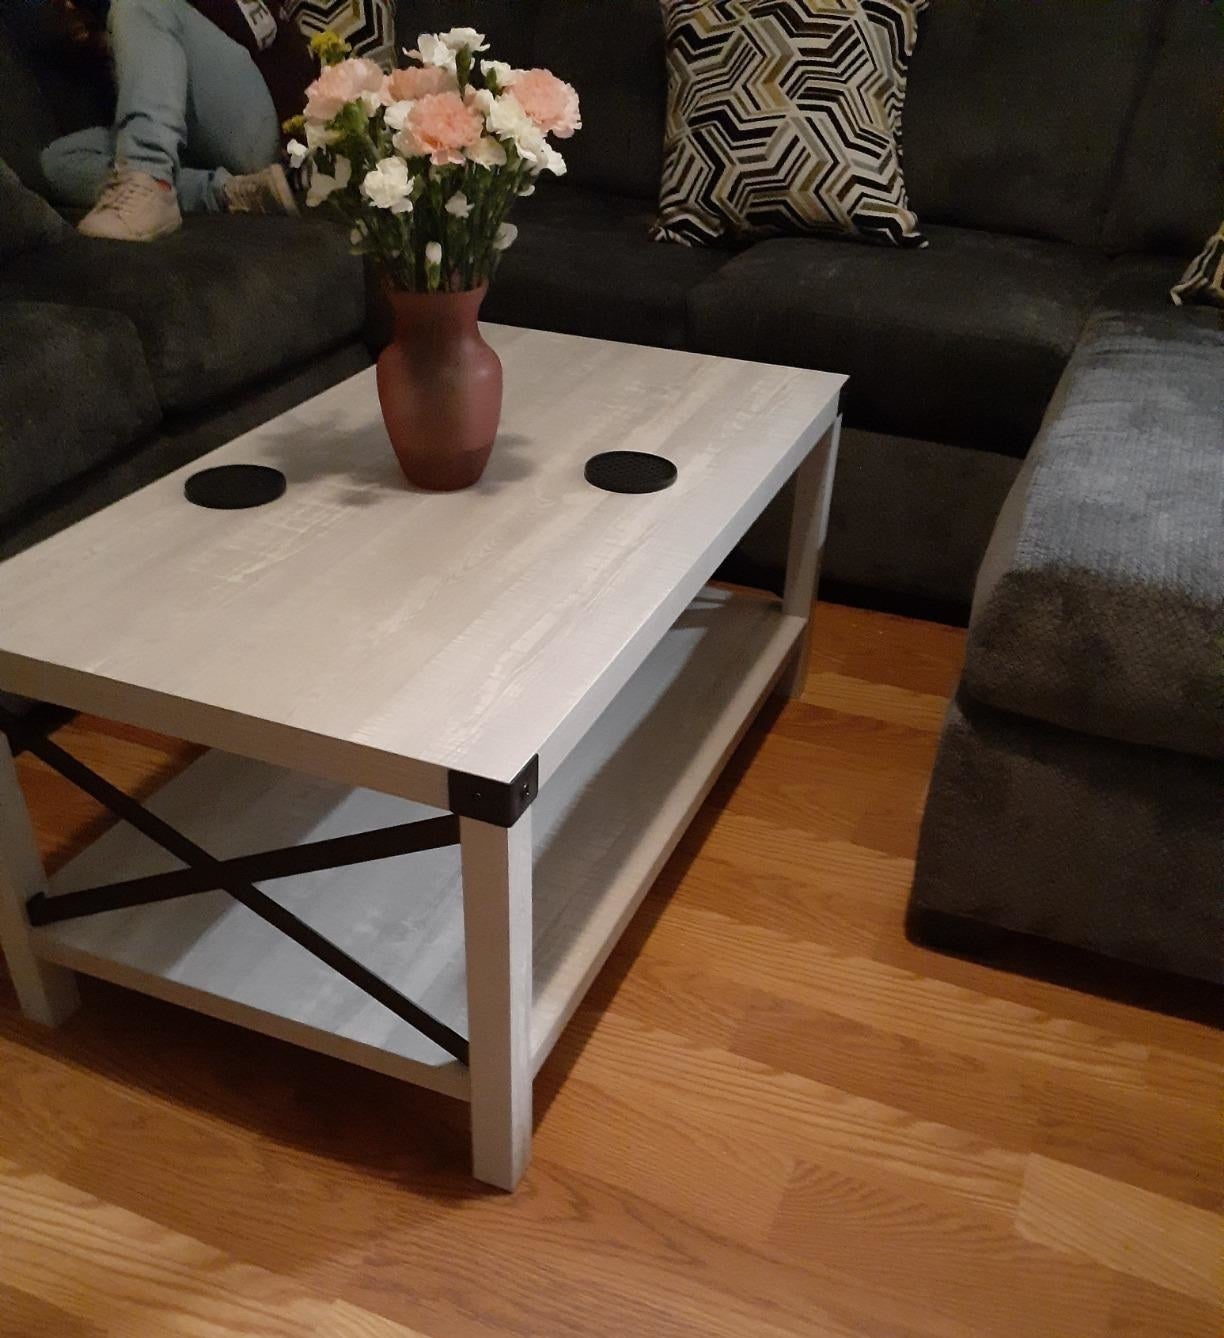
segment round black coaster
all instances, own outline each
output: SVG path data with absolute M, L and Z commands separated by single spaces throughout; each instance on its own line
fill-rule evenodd
M 184 484 L 184 494 L 189 501 L 201 507 L 224 510 L 253 508 L 274 501 L 283 495 L 286 489 L 285 475 L 272 467 L 247 464 L 235 464 L 205 469 L 189 477 Z
M 648 493 L 664 489 L 672 485 L 677 477 L 677 467 L 664 457 L 648 453 L 628 451 L 611 451 L 598 454 L 590 458 L 585 465 L 584 476 L 589 483 L 607 491 L 630 494 Z

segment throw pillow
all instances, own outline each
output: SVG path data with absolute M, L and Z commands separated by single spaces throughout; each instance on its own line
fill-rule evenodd
M 833 233 L 900 246 L 926 245 L 906 196 L 900 161 L 900 125 L 908 63 L 916 41 L 918 16 L 930 0 L 662 0 L 667 43 L 668 93 L 663 175 L 654 238 L 693 245 L 787 233 Z
M 1224 307 L 1224 223 L 1190 265 L 1178 283 L 1171 291 L 1172 301 L 1179 306 L 1186 302 L 1199 303 Z
M 20 253 L 61 239 L 72 232 L 70 225 L 41 197 L 24 186 L 16 175 L 4 162 L 0 160 L 0 263 Z
M 353 55 L 371 58 L 388 71 L 395 65 L 395 0 L 287 0 L 285 10 L 308 37 L 323 31 L 332 30 L 350 44 Z

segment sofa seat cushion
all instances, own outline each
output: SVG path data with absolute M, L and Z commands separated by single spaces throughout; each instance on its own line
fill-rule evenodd
M 0 274 L 0 296 L 100 307 L 125 314 L 137 329 L 162 407 L 175 412 L 195 409 L 344 342 L 361 328 L 365 313 L 361 260 L 351 255 L 341 229 L 323 222 L 264 217 L 208 215 L 188 218 L 182 230 L 153 244 L 139 245 L 76 236 L 47 252 L 19 257 Z
M 725 254 L 651 242 L 648 231 L 654 215 L 651 202 L 552 184 L 518 205 L 514 219 L 520 230 L 516 243 L 506 252 L 482 312 L 490 320 L 569 333 L 668 347 L 682 347 L 687 342 L 686 295 L 727 261 Z
M 124 450 L 156 426 L 161 416 L 140 341 L 130 320 L 119 313 L 87 307 L 8 301 L 0 303 L 0 517 L 10 517 L 35 498 Z
M 851 377 L 842 401 L 848 423 L 858 428 L 1023 456 L 1034 438 L 1044 410 L 1073 347 L 1108 262 L 1097 254 L 1062 244 L 945 227 L 928 228 L 931 246 L 922 251 L 859 247 L 818 239 L 786 239 L 760 243 L 738 257 L 690 294 L 690 318 L 696 349 L 725 355 L 847 373 Z
M 1224 643 L 1224 460 L 1220 415 L 1224 368 L 1224 317 L 1207 310 L 1191 314 L 1170 306 L 1124 309 L 1112 304 L 1093 315 L 1057 394 L 1041 436 L 1007 499 L 979 577 L 964 672 L 965 689 L 978 701 L 1085 733 L 1212 757 L 1224 757 L 1221 662 Z M 1108 291 L 1115 298 L 1127 285 L 1114 281 Z

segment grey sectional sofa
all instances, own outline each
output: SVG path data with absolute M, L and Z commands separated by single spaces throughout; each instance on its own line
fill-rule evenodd
M 654 244 L 646 237 L 661 171 L 666 69 L 657 0 L 399 0 L 400 38 L 466 21 L 488 31 L 500 59 L 554 68 L 581 89 L 586 127 L 566 148 L 570 175 L 519 207 L 520 232 L 484 308 L 490 320 L 844 371 L 851 376 L 825 569 L 828 580 L 881 600 L 896 597 L 966 610 L 981 566 L 964 679 L 945 731 L 924 827 L 913 910 L 917 934 L 1000 925 L 1207 978 L 1220 974 L 1207 939 L 1220 928 L 1218 665 L 1211 656 L 1221 617 L 1220 529 L 1224 335 L 1219 314 L 1172 308 L 1166 292 L 1224 214 L 1218 122 L 1224 87 L 1224 31 L 1219 5 L 1191 0 L 939 0 L 923 14 L 904 115 L 906 180 L 932 245 L 902 252 L 815 238 L 776 239 L 733 252 Z M 364 364 L 362 277 L 336 234 L 318 223 L 193 218 L 178 236 L 144 250 L 72 238 L 0 266 L 0 553 L 12 550 Z M 98 99 L 40 57 L 37 40 L 0 31 L 0 156 L 36 183 L 38 146 L 53 133 L 102 117 Z M 739 549 L 735 575 L 769 582 L 780 568 L 783 498 Z

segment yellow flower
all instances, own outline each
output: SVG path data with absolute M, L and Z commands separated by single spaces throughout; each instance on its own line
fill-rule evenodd
M 285 120 L 282 124 L 282 131 L 287 135 L 296 135 L 303 131 L 305 124 L 304 116 L 300 115 L 296 115 Z
M 312 51 L 322 65 L 333 65 L 343 60 L 351 53 L 351 46 L 336 33 L 330 30 L 325 30 L 311 37 L 309 45 Z

